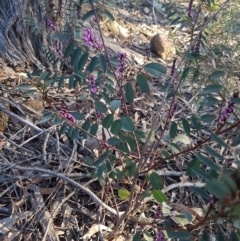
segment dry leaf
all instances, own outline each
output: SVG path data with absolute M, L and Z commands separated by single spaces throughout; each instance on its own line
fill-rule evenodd
M 91 236 L 92 236 L 96 233 L 103 230 L 106 230 L 110 232 L 112 231 L 111 229 L 101 224 L 100 225 L 96 224 L 94 224 L 83 237 L 83 241 L 89 241 L 87 240 L 91 238 Z

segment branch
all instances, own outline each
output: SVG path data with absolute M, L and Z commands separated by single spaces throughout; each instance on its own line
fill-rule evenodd
M 42 169 L 43 168 L 31 167 L 24 167 L 17 165 L 13 165 L 6 163 L 0 163 L 0 166 L 2 166 L 14 168 L 18 170 L 25 171 L 36 171 L 49 174 L 49 175 L 57 177 L 63 180 L 81 190 L 89 195 L 95 203 L 97 205 L 101 205 L 107 210 L 112 213 L 112 214 L 117 215 L 117 211 L 114 209 L 110 207 L 101 200 L 91 191 L 87 188 L 78 183 L 62 174 L 48 170 Z M 119 214 L 120 216 L 124 214 L 124 212 L 119 212 Z

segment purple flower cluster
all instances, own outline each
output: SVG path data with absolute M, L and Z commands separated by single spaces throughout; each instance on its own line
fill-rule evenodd
M 190 0 L 190 2 L 188 8 L 188 16 L 191 20 L 192 18 L 192 13 L 191 13 L 193 5 L 193 0 Z
M 60 57 L 63 57 L 63 53 L 61 49 L 60 48 L 59 44 L 60 43 L 56 44 L 55 50 Z
M 201 31 L 198 38 L 198 39 L 195 45 L 194 51 L 195 53 L 199 53 L 201 43 L 202 33 Z
M 221 116 L 220 121 L 223 123 L 226 121 L 233 112 L 234 110 L 235 103 L 230 100 L 229 99 L 228 104 L 224 109 Z
M 172 77 L 174 75 L 175 71 L 176 59 L 174 59 L 171 70 L 171 72 L 170 76 Z
M 95 110 L 96 117 L 101 120 L 103 119 L 103 116 L 99 111 Z
M 58 2 L 58 16 L 62 16 L 61 15 L 63 11 L 63 2 L 64 1 L 60 0 Z
M 218 200 L 214 195 L 210 195 L 210 202 L 209 200 L 210 204 L 215 204 Z
M 172 107 L 170 111 L 169 118 L 169 120 L 172 118 L 177 109 L 178 105 L 176 102 L 175 102 Z
M 64 102 L 62 102 L 61 106 L 61 110 L 60 111 L 61 115 L 62 115 L 67 119 L 73 123 L 75 124 L 76 123 L 76 119 L 66 110 Z
M 99 40 L 93 32 L 94 31 L 92 31 L 89 29 L 85 28 L 84 31 L 84 35 L 85 41 L 87 46 L 92 46 L 92 47 L 97 49 L 98 50 L 102 50 L 103 46 L 100 42 Z
M 89 79 L 91 87 L 91 92 L 92 94 L 96 94 L 97 90 L 95 83 L 94 77 L 93 74 L 90 74 L 89 77 Z
M 157 219 L 162 217 L 162 206 L 160 205 L 159 204 L 156 210 L 154 215 L 154 219 Z
M 155 241 L 164 241 L 165 239 L 164 240 L 164 235 L 162 231 L 159 231 L 157 237 Z
M 56 30 L 56 26 L 55 25 L 51 19 L 49 15 L 46 20 L 47 22 L 47 26 L 51 31 L 55 31 Z
M 120 63 L 120 64 L 117 70 L 117 75 L 119 79 L 122 79 L 123 78 L 123 74 L 125 62 L 126 54 L 124 53 L 119 53 L 118 59 Z

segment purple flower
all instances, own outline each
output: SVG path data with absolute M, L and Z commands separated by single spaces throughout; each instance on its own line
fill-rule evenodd
M 103 116 L 99 111 L 95 110 L 96 117 L 101 120 L 103 119 Z
M 89 77 L 89 79 L 91 87 L 91 92 L 92 94 L 96 94 L 97 90 L 97 86 L 96 88 L 94 77 L 93 74 L 90 74 Z
M 220 121 L 223 123 L 226 121 L 233 112 L 234 110 L 235 103 L 230 100 L 229 99 L 228 104 L 224 109 L 221 116 Z
M 76 123 L 76 119 L 66 110 L 64 102 L 62 102 L 60 113 L 67 119 L 75 124 Z
M 124 53 L 119 53 L 118 59 L 120 63 L 120 64 L 117 70 L 117 75 L 119 79 L 122 79 L 123 78 L 123 74 L 125 62 L 126 54 Z
M 202 32 L 200 32 L 198 39 L 195 45 L 194 51 L 195 53 L 199 53 L 201 42 Z
M 63 11 L 63 1 L 61 0 L 59 0 L 58 5 L 58 14 L 60 17 Z
M 210 204 L 215 204 L 218 200 L 214 195 L 210 195 L 210 202 L 209 200 Z
M 172 118 L 177 109 L 178 105 L 176 102 L 175 102 L 172 107 L 170 111 L 169 118 L 170 120 Z
M 157 237 L 155 241 L 165 241 L 163 232 L 160 230 L 157 235 Z
M 159 204 L 156 210 L 154 215 L 154 219 L 156 219 L 161 218 L 162 214 L 162 206 L 160 205 Z
M 49 15 L 46 20 L 47 22 L 47 26 L 51 31 L 55 31 L 56 27 L 54 23 L 52 21 Z
M 190 0 L 188 8 L 188 16 L 191 20 L 192 18 L 192 13 L 191 13 L 193 5 L 193 0 Z
M 90 29 L 85 28 L 84 31 L 84 38 L 87 46 L 93 46 L 91 47 L 95 48 L 99 50 L 102 50 L 103 45 L 101 44 L 99 40 L 95 35 Z
M 55 47 L 55 50 L 60 57 L 63 57 L 63 53 L 61 49 L 60 48 L 60 47 L 58 42 Z

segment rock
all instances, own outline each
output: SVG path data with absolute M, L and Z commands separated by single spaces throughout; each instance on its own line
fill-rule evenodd
M 35 99 L 29 99 L 26 101 L 26 105 L 36 111 L 39 111 L 37 112 L 43 111 L 44 105 L 43 107 L 43 102 L 41 100 Z
M 144 7 L 143 9 L 144 13 L 148 15 L 151 11 L 148 7 Z
M 155 53 L 156 55 L 165 60 L 166 59 L 172 58 L 176 53 L 176 51 L 172 41 L 158 33 L 159 34 L 154 35 L 151 40 L 150 45 L 151 51 Z

